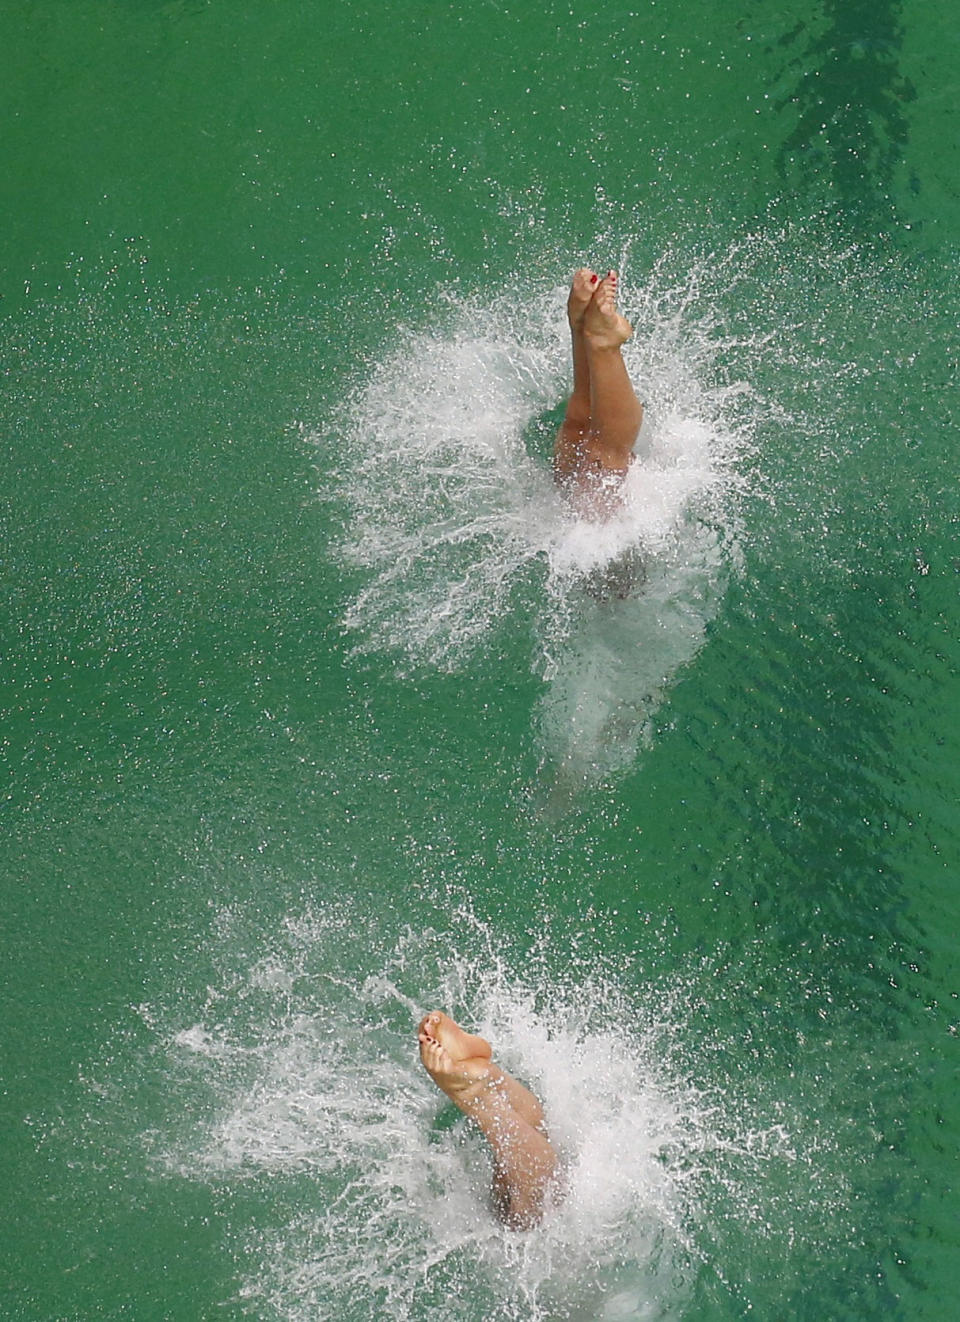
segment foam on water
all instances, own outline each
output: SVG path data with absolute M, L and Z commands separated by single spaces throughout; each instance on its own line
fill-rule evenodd
M 183 1020 L 183 1011 L 142 1011 L 164 1049 L 163 1093 L 169 1100 L 169 1120 L 146 1138 L 167 1177 L 252 1186 L 270 1197 L 238 1254 L 239 1297 L 255 1316 L 295 1322 L 318 1317 L 416 1319 L 679 1318 L 700 1275 L 722 1282 L 729 1223 L 780 1244 L 797 1234 L 813 1237 L 836 1190 L 823 1156 L 828 1144 L 796 1110 L 764 1098 L 753 1079 L 739 1091 L 713 1077 L 693 1045 L 697 995 L 688 981 L 644 980 L 631 968 L 571 942 L 560 952 L 545 939 L 526 951 L 508 947 L 466 909 L 456 910 L 456 932 L 408 931 L 386 941 L 347 907 L 288 918 L 279 931 L 257 937 L 238 912 L 219 917 L 223 973 L 196 1016 Z M 569 1193 L 538 1230 L 523 1235 L 502 1229 L 490 1211 L 490 1161 L 482 1140 L 436 1090 L 417 1062 L 414 1031 L 421 1013 L 443 1005 L 494 1042 L 497 1059 L 538 1091 L 566 1164 Z
M 546 681 L 540 721 L 544 760 L 576 783 L 629 765 L 668 683 L 700 647 L 731 567 L 737 564 L 739 466 L 750 451 L 759 425 L 776 413 L 743 374 L 745 364 L 762 352 L 762 336 L 722 331 L 714 299 L 724 266 L 713 258 L 675 278 L 663 267 L 635 282 L 625 271 L 623 307 L 637 329 L 624 354 L 647 411 L 620 514 L 602 523 L 577 517 L 553 487 L 548 456 L 571 379 L 564 288 L 433 299 L 429 327 L 402 329 L 381 357 L 367 366 L 347 408 L 316 440 L 323 447 L 325 483 L 335 454 L 334 497 L 345 509 L 346 534 L 337 552 L 362 570 L 364 581 L 343 614 L 357 650 L 391 653 L 402 671 L 419 665 L 453 671 L 522 629 L 532 666 Z
M 932 293 L 927 276 L 896 251 L 865 253 L 812 222 L 809 227 L 760 232 L 714 250 L 675 238 L 650 267 L 621 254 L 623 308 L 636 327 L 624 358 L 647 410 L 620 516 L 602 524 L 577 518 L 552 487 L 549 454 L 571 376 L 563 288 L 531 287 L 526 274 L 488 294 L 425 293 L 423 324 L 390 332 L 384 351 L 362 366 L 345 405 L 333 404 L 328 425 L 313 437 L 322 451 L 323 489 L 342 513 L 345 532 L 336 555 L 358 571 L 342 618 L 357 650 L 391 658 L 401 672 L 420 667 L 454 670 L 487 658 L 529 664 L 545 683 L 537 726 L 542 752 L 541 782 L 575 789 L 629 766 L 653 732 L 655 711 L 702 646 L 732 576 L 751 558 L 855 573 L 876 540 L 877 512 L 902 506 L 913 483 L 923 499 L 932 483 L 949 481 L 943 456 L 920 452 L 912 437 L 927 410 L 942 409 L 934 372 L 918 378 L 914 364 L 930 350 L 918 304 L 949 321 L 949 295 Z M 596 252 L 615 251 L 622 243 L 612 235 L 593 244 Z

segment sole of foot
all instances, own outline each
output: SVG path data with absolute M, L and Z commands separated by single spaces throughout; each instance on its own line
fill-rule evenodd
M 629 339 L 633 331 L 631 324 L 619 312 L 617 306 L 618 277 L 612 270 L 597 286 L 595 294 L 588 305 L 583 317 L 583 332 L 588 345 L 593 348 L 617 349 Z

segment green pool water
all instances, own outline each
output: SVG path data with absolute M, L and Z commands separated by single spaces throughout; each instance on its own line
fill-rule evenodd
M 960 574 L 955 426 L 958 348 L 956 22 L 945 4 L 619 5 L 229 5 L 219 0 L 45 0 L 5 7 L 1 193 L 3 914 L 2 1169 L 6 1200 L 0 1314 L 11 1319 L 600 1319 L 951 1320 L 956 1312 Z M 548 454 L 566 379 L 563 283 L 582 262 L 621 268 L 624 308 L 637 329 L 626 356 L 649 415 L 625 517 L 607 529 L 576 525 L 550 488 Z M 504 1233 L 488 1212 L 486 1155 L 419 1070 L 414 1025 L 435 1004 L 475 1026 L 543 1097 L 570 1174 L 568 1202 L 531 1236 Z M 597 593 L 626 555 L 643 563 L 640 586 Z

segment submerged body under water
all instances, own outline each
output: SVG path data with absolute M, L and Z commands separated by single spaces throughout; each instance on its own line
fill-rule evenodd
M 550 480 L 548 419 L 567 382 L 560 290 L 543 293 L 540 317 L 485 298 L 448 302 L 449 326 L 394 340 L 369 366 L 340 418 L 331 499 L 343 532 L 333 551 L 347 587 L 339 603 L 356 664 L 324 670 L 324 720 L 317 721 L 318 687 L 260 689 L 261 618 L 243 635 L 257 699 L 238 773 L 210 724 L 180 811 L 193 850 L 180 878 L 194 925 L 139 1012 L 139 1030 L 85 1071 L 89 1113 L 45 1137 L 48 1147 L 85 1145 L 86 1181 L 102 1168 L 105 1131 L 127 1136 L 103 1184 L 125 1163 L 150 1170 L 143 1183 L 221 1220 L 211 1257 L 230 1261 L 206 1295 L 255 1318 L 546 1319 L 895 1316 L 896 1301 L 876 1270 L 877 1242 L 895 1242 L 904 1185 L 915 1199 L 937 1182 L 905 1124 L 902 1097 L 919 1100 L 918 1070 L 950 1028 L 910 945 L 920 885 L 886 843 L 906 748 L 917 746 L 921 704 L 893 703 L 917 633 L 937 693 L 950 608 L 931 535 L 911 528 L 898 630 L 889 623 L 895 556 L 872 616 L 863 608 L 861 547 L 874 545 L 876 511 L 865 503 L 861 416 L 848 407 L 873 341 L 843 343 L 826 366 L 757 316 L 720 316 L 738 256 L 696 289 L 655 272 L 628 311 L 638 325 L 630 360 L 649 412 L 621 514 L 601 525 L 575 517 Z M 488 1157 L 480 1141 L 437 1095 L 416 1061 L 415 1023 L 436 1004 L 492 1039 L 507 1068 L 541 1093 L 569 1174 L 569 1196 L 539 1231 L 517 1237 L 490 1215 Z M 524 666 L 534 676 L 515 701 L 455 744 L 467 688 L 481 711 Z M 306 628 L 291 652 L 276 644 L 274 676 L 310 671 L 318 634 Z M 904 792 L 900 845 L 940 836 Z M 269 862 L 300 831 L 309 863 Z M 884 474 L 889 432 L 876 428 L 869 459 Z M 882 303 L 846 298 L 870 326 Z M 303 580 L 295 577 L 282 623 L 296 615 Z M 826 574 L 858 596 L 817 591 Z M 838 296 L 835 283 L 821 298 L 821 326 Z M 155 643 L 177 652 L 173 625 Z M 202 650 L 206 613 L 188 641 Z M 718 660 L 720 629 L 736 635 Z M 900 745 L 889 731 L 908 713 Z
M 387 653 L 401 669 L 459 670 L 501 631 L 530 620 L 530 665 L 545 680 L 539 720 L 543 776 L 575 784 L 597 781 L 631 764 L 666 686 L 700 646 L 737 556 L 739 468 L 769 407 L 759 398 L 747 417 L 738 406 L 743 386 L 706 380 L 717 351 L 705 326 L 668 324 L 658 302 L 667 292 L 651 287 L 623 305 L 638 327 L 623 353 L 639 392 L 646 400 L 646 418 L 616 511 L 602 520 L 581 516 L 554 486 L 549 461 L 558 400 L 569 388 L 568 333 L 560 318 L 564 294 L 551 289 L 519 315 L 514 304 L 468 301 L 448 306 L 446 331 L 413 332 L 369 374 L 344 422 L 346 455 L 336 493 L 350 510 L 349 533 L 340 549 L 367 579 L 344 617 L 358 651 Z
M 7 1195 L 1 1315 L 20 1321 L 210 1322 L 953 1322 L 960 1253 L 957 1181 L 960 873 L 960 499 L 956 454 L 960 206 L 955 167 L 956 12 L 916 1 L 738 6 L 484 5 L 307 5 L 43 0 L 5 7 L 4 276 L 0 291 L 6 515 L 2 692 L 4 1000 L 0 1167 Z M 637 328 L 626 357 L 647 413 L 624 510 L 603 527 L 577 517 L 553 487 L 549 455 L 570 377 L 562 276 L 587 255 L 622 270 L 622 308 Z M 488 1152 L 419 1067 L 415 1024 L 434 1005 L 490 1037 L 508 1068 L 543 1095 L 568 1173 L 569 1198 L 539 1230 L 518 1236 L 491 1215 Z

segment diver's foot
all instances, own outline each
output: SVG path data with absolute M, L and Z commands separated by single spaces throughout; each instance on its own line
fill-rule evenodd
M 492 1053 L 490 1043 L 481 1037 L 468 1034 L 447 1015 L 439 1011 L 430 1011 L 421 1022 L 417 1033 L 420 1040 L 426 1037 L 436 1042 L 444 1048 L 454 1062 L 470 1058 L 490 1060 Z
M 588 268 L 580 268 L 574 273 L 567 305 L 568 320 L 572 331 L 581 330 L 587 308 L 597 289 L 599 281 L 598 275 Z
M 618 348 L 632 336 L 632 326 L 618 311 L 616 302 L 618 281 L 617 272 L 611 271 L 599 282 L 595 293 L 588 305 L 583 318 L 583 331 L 589 348 L 611 349 Z
M 421 1031 L 418 1035 L 421 1062 L 433 1081 L 459 1109 L 468 1114 L 486 1110 L 484 1103 L 500 1079 L 500 1072 L 487 1058 L 477 1057 L 454 1060 L 449 1053 L 437 1040 Z

